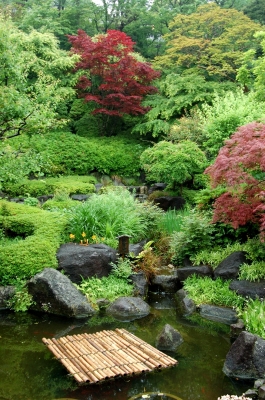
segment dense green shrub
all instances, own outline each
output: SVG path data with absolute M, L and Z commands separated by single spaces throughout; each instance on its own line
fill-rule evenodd
M 249 299 L 246 306 L 244 310 L 240 316 L 241 316 L 245 324 L 247 331 L 259 336 L 265 339 L 264 321 L 265 315 L 265 304 L 264 300 L 256 299 Z
M 24 280 L 28 279 L 45 268 L 57 266 L 56 251 L 62 241 L 62 236 L 66 228 L 67 219 L 58 213 L 45 211 L 38 208 L 21 204 L 11 203 L 2 200 L 0 203 L 0 226 L 3 230 L 5 235 L 9 237 L 9 240 L 1 240 L 0 248 L 0 281 L 2 285 L 14 283 L 17 279 Z M 20 236 L 22 240 L 15 240 L 16 235 Z
M 51 159 L 53 163 L 55 171 L 55 175 L 59 173 L 71 175 L 75 174 L 82 175 L 86 175 L 93 171 L 97 171 L 103 174 L 125 176 L 138 176 L 140 169 L 139 158 L 145 147 L 132 138 L 117 137 L 92 137 L 86 138 L 67 132 L 56 133 L 50 133 L 43 136 L 34 136 L 28 141 L 28 146 L 39 152 L 44 159 Z M 19 146 L 19 138 L 16 142 Z M 53 172 L 47 171 L 48 175 Z
M 53 177 L 49 177 L 36 180 L 24 179 L 18 182 L 13 183 L 9 182 L 4 185 L 4 190 L 8 195 L 13 196 L 32 196 L 37 197 L 42 195 L 53 194 L 59 191 L 65 191 L 71 194 L 80 193 L 84 194 L 93 193 L 95 189 L 94 184 L 96 183 L 96 179 L 92 176 L 63 176 L 58 178 Z

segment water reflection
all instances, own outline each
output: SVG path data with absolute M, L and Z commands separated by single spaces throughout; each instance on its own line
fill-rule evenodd
M 83 400 L 126 400 L 140 393 L 151 392 L 170 393 L 184 400 L 217 400 L 218 396 L 225 394 L 240 394 L 248 388 L 244 383 L 231 381 L 222 372 L 223 363 L 230 346 L 229 334 L 218 334 L 206 328 L 202 328 L 178 316 L 171 302 L 164 299 L 165 309 L 158 300 L 151 299 L 152 313 L 148 316 L 142 319 L 130 322 L 115 321 L 110 317 L 96 316 L 87 321 L 77 321 L 44 314 L 23 313 L 19 314 L 1 312 L 0 318 L 0 400 L 49 400 L 63 398 L 67 398 Z M 156 337 L 166 323 L 170 324 L 181 333 L 184 341 L 175 354 L 167 353 L 177 359 L 179 363 L 177 367 L 124 379 L 120 379 L 95 386 L 91 385 L 79 387 L 59 362 L 55 359 L 42 342 L 42 338 L 60 337 L 68 334 L 91 333 L 104 329 L 124 328 L 154 346 Z

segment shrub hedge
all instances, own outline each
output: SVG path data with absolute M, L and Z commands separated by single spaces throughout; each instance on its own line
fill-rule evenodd
M 58 213 L 45 211 L 38 208 L 16 203 L 9 203 L 4 200 L 0 200 L 0 227 L 5 234 L 0 243 L 0 284 L 3 285 L 13 284 L 15 281 L 28 279 L 45 268 L 57 268 L 56 251 L 62 241 L 63 233 L 65 232 L 67 223 L 66 218 Z M 16 235 L 20 236 L 21 240 L 16 240 Z

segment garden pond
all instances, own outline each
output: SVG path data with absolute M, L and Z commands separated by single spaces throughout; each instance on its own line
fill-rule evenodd
M 225 358 L 231 344 L 228 329 L 220 330 L 213 324 L 200 325 L 185 318 L 177 313 L 173 298 L 163 293 L 150 293 L 148 301 L 151 307 L 151 314 L 144 318 L 129 322 L 123 322 L 111 319 L 103 315 L 97 315 L 85 321 L 71 320 L 46 314 L 0 312 L 0 400 L 53 400 L 57 399 L 108 400 L 123 400 L 148 398 L 163 399 L 178 398 L 182 400 L 216 400 L 220 396 L 226 394 L 235 394 L 239 395 L 252 386 L 248 383 L 230 379 L 223 374 L 222 369 Z M 126 377 L 96 385 L 89 385 L 78 387 L 73 378 L 69 376 L 65 368 L 54 357 L 42 342 L 43 337 L 49 338 L 82 333 L 93 333 L 104 329 L 111 330 L 117 328 L 124 328 L 154 346 L 156 337 L 167 322 L 181 333 L 184 343 L 173 353 L 167 353 L 178 360 L 178 365 L 175 367 L 140 375 L 130 378 Z M 168 393 L 169 397 L 162 397 L 161 393 Z

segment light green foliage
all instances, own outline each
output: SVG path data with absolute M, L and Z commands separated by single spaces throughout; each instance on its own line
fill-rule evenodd
M 245 324 L 246 330 L 253 334 L 257 335 L 265 339 L 265 304 L 264 300 L 255 299 L 249 299 L 247 303 L 246 307 L 242 313 L 241 316 L 243 319 Z
M 193 210 L 188 216 L 184 216 L 182 223 L 182 228 L 180 232 L 176 232 L 171 235 L 170 244 L 171 249 L 173 253 L 172 262 L 176 265 L 182 264 L 183 260 L 187 257 L 191 257 L 198 252 L 203 249 L 210 249 L 213 244 L 213 237 L 214 227 L 212 223 L 211 225 L 211 220 L 208 216 L 200 214 Z
M 219 278 L 213 280 L 208 277 L 197 277 L 196 275 L 192 275 L 184 281 L 184 288 L 188 293 L 188 295 L 195 303 L 198 306 L 202 304 L 210 304 L 218 306 L 223 306 L 232 307 L 238 309 L 242 309 L 245 302 L 245 300 L 242 296 L 238 295 L 233 291 L 229 289 L 230 282 L 229 280 L 225 281 Z
M 236 242 L 232 244 L 229 244 L 225 247 L 217 246 L 219 247 L 210 248 L 202 250 L 198 252 L 190 257 L 194 265 L 201 265 L 199 264 L 210 265 L 214 269 L 227 257 L 232 253 L 236 251 L 244 251 L 246 246 L 238 242 Z
M 265 117 L 264 104 L 256 100 L 252 94 L 244 94 L 242 90 L 238 90 L 235 92 L 227 92 L 224 96 L 216 95 L 211 105 L 206 104 L 202 105 L 200 114 L 204 132 L 204 139 L 203 148 L 212 158 L 217 156 L 218 152 L 223 145 L 225 140 L 230 138 L 231 134 L 235 132 L 239 126 L 242 126 L 253 121 L 262 121 Z
M 257 281 L 264 280 L 265 278 L 265 261 L 255 261 L 250 264 L 244 264 L 240 266 L 239 276 L 238 279 L 240 280 Z
M 111 264 L 113 268 L 112 269 L 111 275 L 115 276 L 116 278 L 123 279 L 128 279 L 133 272 L 131 260 L 127 258 L 126 257 L 124 258 L 119 258 L 117 263 L 116 264 L 112 263 Z
M 69 233 L 75 236 L 74 241 L 79 242 L 85 238 L 90 242 L 94 235 L 107 244 L 112 245 L 117 242 L 117 237 L 124 234 L 131 236 L 131 241 L 136 242 L 144 238 L 146 233 L 147 226 L 145 223 L 144 216 L 137 211 L 142 206 L 135 201 L 132 195 L 126 189 L 117 187 L 99 195 L 94 194 L 85 202 L 76 206 L 75 208 L 69 211 Z
M 7 183 L 3 186 L 6 193 L 12 196 L 19 196 L 17 195 L 26 196 L 28 195 L 37 197 L 43 195 L 52 194 L 59 190 L 63 190 L 68 192 L 69 194 L 82 193 L 82 194 L 93 193 L 95 189 L 94 184 L 97 180 L 92 176 L 76 176 L 64 176 L 57 178 L 52 177 L 35 180 L 24 179 L 19 182 L 15 183 Z
M 78 58 L 59 49 L 57 41 L 52 33 L 41 33 L 34 30 L 27 34 L 21 31 L 9 20 L 4 20 L 0 15 L 0 63 L 2 67 L 0 73 L 0 138 L 9 137 L 19 135 L 23 132 L 30 134 L 43 132 L 66 123 L 66 119 L 60 118 L 58 112 L 63 103 L 74 97 L 75 93 L 71 86 L 76 82 L 70 72 Z
M 39 200 L 37 199 L 38 198 L 32 197 L 28 195 L 28 197 L 24 199 L 24 204 L 35 207 L 38 206 L 39 206 Z
M 0 262 L 1 267 L 0 272 L 0 281 L 2 285 L 13 284 L 19 279 L 24 280 L 28 279 L 45 268 L 56 268 L 57 265 L 56 252 L 62 240 L 62 236 L 66 229 L 67 218 L 55 212 L 51 213 L 40 209 L 40 208 L 28 206 L 23 204 L 9 203 L 2 200 L 0 203 L 0 227 L 5 231 L 5 235 L 11 239 L 1 241 Z M 13 237 L 19 237 L 21 240 L 14 240 Z
M 146 113 L 143 120 L 133 128 L 132 133 L 140 133 L 141 135 L 152 134 L 153 137 L 162 137 L 166 135 L 170 136 L 171 126 L 176 123 L 176 118 L 180 118 L 184 114 L 190 111 L 192 108 L 205 102 L 210 102 L 214 97 L 215 92 L 224 92 L 224 90 L 231 90 L 235 85 L 228 82 L 223 83 L 207 82 L 203 76 L 194 73 L 184 74 L 170 72 L 157 81 L 157 86 L 160 93 L 153 95 L 148 95 L 143 104 L 146 106 L 151 107 L 150 111 Z M 184 139 L 190 139 L 189 137 Z
M 164 182 L 174 188 L 178 185 L 182 185 L 191 180 L 198 174 L 202 173 L 206 165 L 206 158 L 204 154 L 194 142 L 188 140 L 175 144 L 170 142 L 162 141 L 156 144 L 151 148 L 146 149 L 141 155 L 140 160 L 142 167 L 145 171 L 146 177 L 149 181 Z
M 114 275 L 115 274 L 111 274 L 107 277 L 102 277 L 101 279 L 93 277 L 86 280 L 83 279 L 81 283 L 78 287 L 81 292 L 86 295 L 89 301 L 94 305 L 99 298 L 104 298 L 110 301 L 114 301 L 116 299 L 121 296 L 131 296 L 133 291 L 133 285 L 128 282 L 128 280 Z
M 254 96 L 258 102 L 264 102 L 265 87 L 264 80 L 265 54 L 265 35 L 264 31 L 258 31 L 254 36 L 256 43 L 253 39 L 253 48 L 246 52 L 244 56 L 243 65 L 239 68 L 237 76 L 238 81 L 246 87 L 254 90 Z M 259 44 L 258 53 L 257 50 L 257 44 L 255 49 L 255 43 Z

